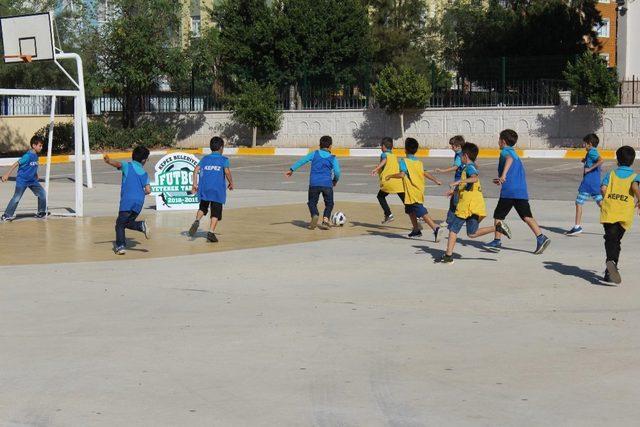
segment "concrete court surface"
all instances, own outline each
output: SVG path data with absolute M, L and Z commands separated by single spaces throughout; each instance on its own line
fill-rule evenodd
M 554 242 L 541 257 L 530 254 L 534 244 L 531 234 L 513 214 L 510 220 L 515 235 L 500 254 L 484 252 L 475 241 L 463 239 L 455 252 L 460 256 L 452 267 L 433 263 L 446 243 L 402 238 L 407 222 L 394 199 L 398 220 L 388 229 L 380 228 L 342 237 L 241 250 L 147 259 L 127 257 L 98 262 L 42 263 L 39 249 L 14 233 L 18 227 L 34 228 L 76 222 L 68 219 L 22 220 L 0 226 L 4 254 L 20 252 L 29 264 L 0 266 L 0 425 L 15 426 L 212 425 L 425 426 L 565 425 L 586 426 L 634 426 L 640 416 L 640 334 L 637 327 L 640 320 L 640 267 L 633 257 L 640 247 L 636 228 L 624 236 L 622 262 L 623 285 L 606 287 L 599 282 L 604 257 L 601 230 L 594 205 L 585 207 L 585 235 L 569 239 L 558 233 L 572 222 L 572 201 L 535 200 L 532 210 Z M 229 214 L 254 206 L 275 207 L 305 202 L 305 192 L 241 189 L 230 195 Z M 112 219 L 119 187 L 105 182 L 86 192 L 87 211 L 97 222 Z M 336 196 L 351 221 L 375 215 L 373 194 L 342 192 Z M 270 224 L 298 220 L 305 207 L 295 206 L 281 219 L 254 215 L 268 233 Z M 71 206 L 72 183 L 61 180 L 53 184 L 58 204 Z M 446 208 L 445 198 L 427 196 L 429 207 Z M 26 194 L 22 213 L 34 207 L 33 197 Z M 0 203 L 4 205 L 11 194 L 1 186 Z M 221 230 L 227 240 L 233 238 L 222 221 Z M 149 246 L 164 238 L 156 233 Z M 155 220 L 152 209 L 142 214 Z M 496 200 L 486 201 L 491 212 Z

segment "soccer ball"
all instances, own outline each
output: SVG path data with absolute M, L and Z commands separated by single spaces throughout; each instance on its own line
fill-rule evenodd
M 344 226 L 347 220 L 346 215 L 342 212 L 336 212 L 332 217 L 332 221 L 333 225 L 338 226 Z

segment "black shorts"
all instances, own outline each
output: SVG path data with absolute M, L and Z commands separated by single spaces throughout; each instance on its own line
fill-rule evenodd
M 202 200 L 200 201 L 199 210 L 203 212 L 206 217 L 210 205 L 211 211 L 211 218 L 216 218 L 221 221 L 222 215 L 223 207 L 222 203 Z
M 516 211 L 522 220 L 527 217 L 532 218 L 531 208 L 528 200 L 522 199 L 500 198 L 494 212 L 494 219 L 500 220 L 504 220 L 513 207 Z

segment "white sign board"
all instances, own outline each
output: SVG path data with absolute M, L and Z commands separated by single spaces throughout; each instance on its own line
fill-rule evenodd
M 197 195 L 190 193 L 193 183 L 193 173 L 196 167 L 199 163 L 199 159 L 192 154 L 176 152 L 168 154 L 160 159 L 155 166 L 155 182 L 151 183 L 152 194 L 156 196 L 156 209 L 164 211 L 169 210 L 197 210 L 199 207 L 199 201 Z
M 54 60 L 54 43 L 52 17 L 50 13 L 36 14 L 5 17 L 0 17 L 0 24 L 4 49 L 5 63 L 11 63 L 22 62 L 20 55 L 29 55 L 33 61 Z

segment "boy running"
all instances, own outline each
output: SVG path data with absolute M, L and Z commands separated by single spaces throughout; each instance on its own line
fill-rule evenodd
M 116 242 L 114 251 L 118 255 L 124 255 L 126 252 L 126 245 L 125 228 L 143 233 L 148 240 L 150 237 L 150 231 L 145 221 L 135 221 L 144 206 L 145 196 L 151 193 L 151 188 L 149 182 L 149 178 L 143 167 L 149 156 L 149 150 L 145 147 L 137 147 L 133 150 L 132 157 L 132 162 L 121 162 L 110 159 L 108 155 L 104 155 L 104 162 L 122 171 L 122 176 L 119 212 L 116 222 L 115 228 L 116 234 Z
M 334 199 L 333 190 L 340 178 L 340 166 L 336 156 L 331 154 L 332 140 L 331 136 L 322 136 L 320 139 L 320 149 L 312 152 L 295 163 L 285 174 L 286 177 L 291 177 L 295 171 L 307 163 L 311 162 L 311 168 L 308 195 L 308 205 L 311 217 L 311 221 L 308 227 L 312 231 L 318 226 L 319 218 L 319 212 L 317 207 L 320 195 L 322 194 L 325 205 L 322 224 L 320 225 L 320 229 L 327 230 L 331 227 L 330 219 L 334 204 Z
M 621 241 L 626 231 L 632 227 L 635 207 L 640 212 L 640 176 L 634 172 L 631 167 L 635 159 L 635 150 L 629 146 L 621 146 L 616 152 L 618 167 L 606 175 L 602 182 L 601 191 L 604 198 L 602 204 L 600 221 L 604 228 L 604 235 L 606 255 L 606 270 L 603 281 L 620 284 L 622 280 L 618 268 L 621 245 Z
M 47 216 L 46 194 L 38 179 L 38 154 L 42 151 L 44 144 L 44 139 L 36 135 L 30 139 L 30 149 L 16 162 L 9 169 L 1 178 L 1 182 L 7 182 L 10 176 L 16 168 L 18 169 L 14 194 L 0 220 L 5 221 L 12 221 L 16 218 L 15 212 L 22 197 L 28 187 L 38 199 L 38 205 L 36 218 L 43 218 Z
M 597 149 L 599 142 L 598 136 L 594 134 L 588 134 L 583 139 L 584 146 L 587 152 L 586 156 L 581 160 L 584 164 L 583 174 L 583 178 L 578 191 L 578 195 L 575 203 L 576 207 L 575 224 L 566 234 L 568 236 L 576 236 L 582 233 L 583 229 L 581 223 L 584 203 L 589 199 L 593 199 L 600 208 L 603 198 L 600 191 L 601 179 L 601 167 L 604 162 Z
M 198 166 L 194 169 L 193 176 L 192 194 L 197 194 L 200 201 L 200 205 L 195 220 L 188 231 L 188 235 L 192 237 L 196 234 L 200 224 L 200 220 L 205 216 L 210 208 L 210 225 L 207 237 L 207 241 L 213 243 L 219 242 L 214 232 L 218 223 L 222 218 L 223 205 L 226 203 L 226 189 L 233 190 L 233 181 L 230 169 L 230 163 L 228 158 L 222 155 L 224 148 L 224 142 L 222 138 L 215 136 L 210 141 L 210 148 L 212 153 L 202 158 Z
M 458 235 L 465 223 L 468 237 L 474 239 L 497 231 L 511 238 L 511 232 L 508 226 L 502 221 L 494 226 L 479 228 L 479 224 L 486 216 L 486 209 L 481 187 L 478 170 L 474 162 L 477 158 L 480 149 L 474 144 L 466 142 L 463 146 L 461 152 L 462 169 L 461 178 L 450 184 L 451 189 L 447 194 L 451 197 L 458 194 L 458 201 L 453 218 L 449 224 L 449 236 L 446 251 L 440 262 L 447 264 L 453 264 L 453 253 Z
M 397 157 L 393 152 L 393 140 L 388 137 L 382 138 L 381 147 L 382 152 L 378 166 L 371 172 L 372 176 L 379 175 L 380 183 L 380 190 L 377 195 L 378 201 L 384 212 L 384 218 L 381 224 L 386 224 L 393 221 L 395 218 L 385 198 L 390 194 L 397 194 L 402 202 L 404 199 L 403 186 L 401 181 L 397 180 L 386 180 L 386 177 L 392 175 L 399 173 L 399 162 Z
M 498 144 L 501 150 L 498 167 L 498 178 L 493 180 L 494 184 L 501 186 L 500 197 L 494 212 L 494 219 L 496 230 L 494 240 L 484 246 L 488 251 L 499 252 L 502 246 L 501 241 L 501 233 L 498 226 L 506 217 L 513 207 L 520 217 L 530 228 L 536 237 L 536 248 L 533 254 L 542 254 L 550 243 L 550 239 L 542 233 L 531 212 L 528 196 L 526 177 L 524 166 L 514 147 L 518 140 L 518 134 L 509 128 L 500 133 Z M 509 234 L 504 234 L 509 238 Z
M 438 168 L 434 171 L 437 173 L 444 173 L 455 172 L 454 176 L 454 180 L 457 181 L 461 179 L 463 164 L 461 158 L 462 152 L 462 148 L 465 143 L 464 137 L 460 135 L 456 135 L 449 140 L 449 144 L 454 154 L 454 159 L 451 167 L 443 169 Z M 458 202 L 458 195 L 455 191 L 453 195 L 450 199 L 449 210 L 447 214 L 447 224 L 451 224 L 455 216 L 456 207 Z
M 438 185 L 443 185 L 440 181 L 424 170 L 424 164 L 414 155 L 418 152 L 419 145 L 416 139 L 412 138 L 406 138 L 405 145 L 406 158 L 400 159 L 399 166 L 400 172 L 396 174 L 387 176 L 385 180 L 398 179 L 402 179 L 404 194 L 405 213 L 409 215 L 413 228 L 407 237 L 421 237 L 422 235 L 417 218 L 422 218 L 427 225 L 433 230 L 435 243 L 439 241 L 439 233 L 440 227 L 436 225 L 432 218 L 428 215 L 428 211 L 424 206 L 425 178 L 429 179 Z

